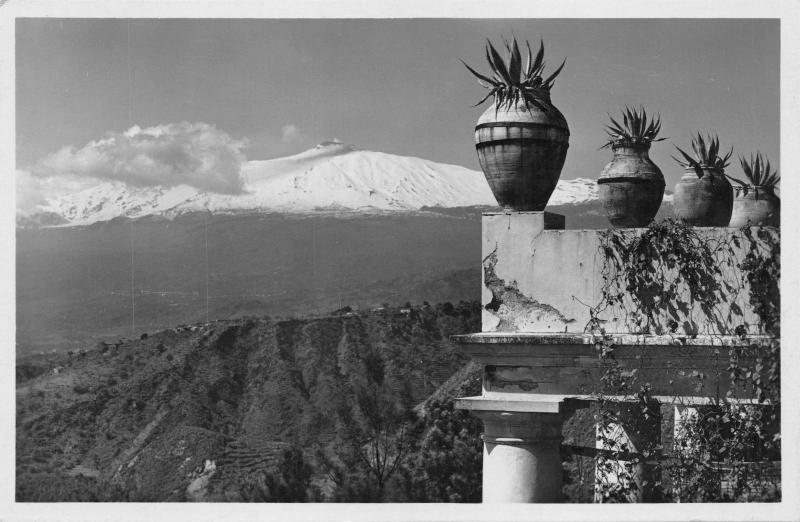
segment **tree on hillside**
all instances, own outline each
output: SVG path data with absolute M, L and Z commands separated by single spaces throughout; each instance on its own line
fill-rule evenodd
M 386 375 L 384 361 L 379 352 L 370 350 L 362 356 L 363 372 L 350 376 L 349 385 L 352 401 L 351 408 L 337 411 L 337 437 L 319 455 L 321 462 L 336 486 L 334 500 L 352 502 L 383 501 L 387 483 L 399 470 L 413 443 L 409 428 L 414 418 L 409 405 L 405 386 Z
M 481 422 L 468 412 L 455 409 L 453 401 L 449 399 L 445 401 L 432 401 L 426 409 L 424 417 L 421 421 L 423 432 L 419 448 L 409 460 L 406 472 L 410 475 L 407 483 L 409 500 L 417 502 L 480 502 L 482 491 L 482 460 L 483 444 L 480 436 L 482 432 Z
M 376 485 L 378 492 L 382 495 L 387 482 L 395 473 L 408 452 L 411 444 L 408 429 L 408 420 L 402 408 L 394 400 L 392 405 L 380 399 L 382 394 L 378 394 L 359 397 L 360 406 L 367 414 L 365 418 L 367 430 L 365 434 L 367 438 L 358 454 L 368 473 Z M 381 411 L 386 405 L 390 409 Z

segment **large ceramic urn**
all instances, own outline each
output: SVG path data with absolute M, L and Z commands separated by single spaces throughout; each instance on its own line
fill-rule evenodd
M 543 211 L 555 188 L 565 160 L 569 139 L 569 131 L 566 120 L 559 110 L 551 104 L 548 94 L 538 98 L 544 109 L 521 100 L 514 104 L 496 109 L 493 104 L 480 117 L 475 128 L 476 149 L 482 170 L 499 205 L 507 209 L 519 211 Z
M 614 227 L 644 227 L 654 218 L 662 202 L 665 186 L 664 176 L 660 170 L 651 160 L 648 154 L 650 143 L 643 144 L 615 144 L 611 146 L 615 157 L 606 165 L 597 181 L 600 200 L 609 220 Z
M 773 187 L 752 186 L 736 186 L 732 214 L 729 226 L 738 228 L 744 226 L 780 226 L 780 199 L 775 195 Z
M 733 188 L 724 173 L 708 168 L 702 168 L 703 176 L 699 177 L 694 169 L 687 169 L 675 187 L 673 201 L 675 217 L 691 226 L 727 227 L 730 221 L 733 207 Z

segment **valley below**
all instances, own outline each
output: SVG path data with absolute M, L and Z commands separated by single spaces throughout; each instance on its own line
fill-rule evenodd
M 449 216 L 432 213 L 337 216 L 233 215 L 192 214 L 174 219 L 115 220 L 82 227 L 17 229 L 17 352 L 21 355 L 53 350 L 62 351 L 86 348 L 100 340 L 135 337 L 146 331 L 215 319 L 239 318 L 251 315 L 290 318 L 296 315 L 324 314 L 346 306 L 367 309 L 393 304 L 454 301 L 479 298 L 480 225 L 478 216 Z

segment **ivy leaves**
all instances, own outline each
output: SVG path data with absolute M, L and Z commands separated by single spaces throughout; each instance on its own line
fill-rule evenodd
M 634 313 L 636 332 L 647 334 L 675 333 L 682 324 L 686 334 L 696 334 L 697 323 L 691 316 L 696 305 L 716 324 L 723 324 L 725 318 L 721 317 L 721 306 L 729 293 L 736 290 L 730 282 L 723 280 L 722 265 L 733 266 L 734 252 L 731 243 L 724 240 L 700 236 L 694 228 L 675 220 L 655 222 L 641 233 L 629 230 L 610 229 L 602 233 L 600 248 L 604 258 L 602 300 L 602 306 L 622 308 Z
M 780 479 L 772 474 L 770 461 L 780 460 L 780 244 L 778 231 L 769 227 L 745 228 L 733 233 L 702 232 L 673 220 L 664 220 L 639 231 L 612 229 L 602 233 L 599 250 L 603 260 L 601 298 L 597 306 L 591 309 L 587 331 L 600 334 L 596 346 L 605 371 L 598 384 L 600 410 L 612 410 L 622 397 L 634 402 L 650 389 L 646 382 L 636 394 L 636 374 L 614 360 L 614 343 L 604 330 L 601 314 L 624 319 L 627 330 L 639 334 L 704 334 L 736 337 L 745 342 L 753 329 L 774 336 L 768 345 L 745 345 L 729 348 L 727 371 L 731 389 L 721 398 L 717 387 L 707 385 L 708 374 L 701 368 L 678 372 L 681 377 L 689 377 L 696 386 L 695 393 L 707 397 L 710 406 L 697 409 L 703 414 L 685 423 L 681 437 L 676 439 L 673 451 L 659 457 L 659 463 L 672 485 L 663 492 L 681 501 L 770 500 L 780 499 Z M 758 324 L 747 324 L 753 321 L 736 301 L 749 301 L 749 309 L 758 316 Z

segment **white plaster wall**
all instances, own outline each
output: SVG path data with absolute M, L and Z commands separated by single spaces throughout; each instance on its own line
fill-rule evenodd
M 530 213 L 487 214 L 483 215 L 482 260 L 483 275 L 482 296 L 483 311 L 482 331 L 487 332 L 584 332 L 590 318 L 590 308 L 600 304 L 603 281 L 601 276 L 604 260 L 599 250 L 600 238 L 598 230 L 545 230 L 545 213 Z M 729 312 L 732 318 L 725 322 L 725 328 L 731 330 L 739 321 L 755 325 L 759 323 L 749 304 L 748 291 L 729 294 L 718 314 L 726 319 Z M 626 311 L 620 308 L 609 309 L 599 315 L 607 333 L 641 333 L 631 320 L 633 309 L 629 306 Z M 676 334 L 721 334 L 719 326 L 705 319 L 698 304 L 683 317 L 687 322 L 680 321 Z M 740 233 L 738 229 L 720 228 L 697 229 L 700 234 L 718 236 Z M 725 269 L 725 278 L 742 286 L 746 275 Z M 743 257 L 746 249 L 743 244 L 736 254 Z M 752 325 L 749 333 L 760 333 Z M 689 327 L 689 319 L 694 320 L 695 326 Z M 744 312 L 738 313 L 736 306 Z

